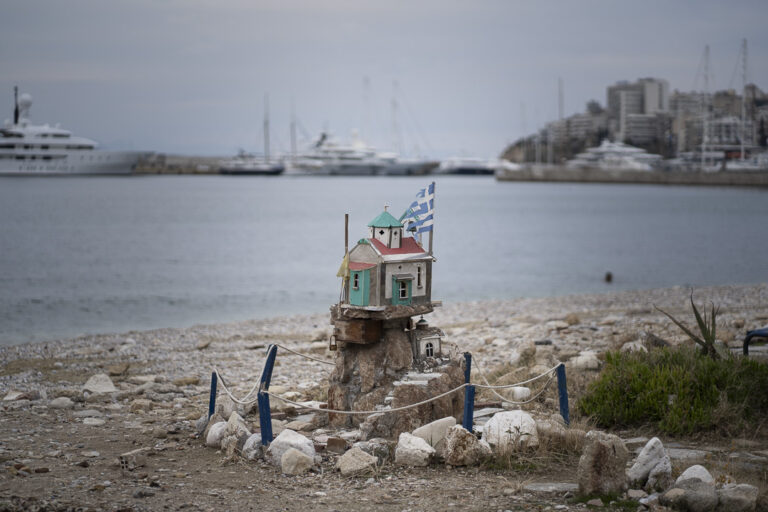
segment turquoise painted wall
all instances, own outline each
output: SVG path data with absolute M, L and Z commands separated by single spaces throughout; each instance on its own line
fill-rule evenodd
M 369 306 L 370 286 L 370 273 L 369 268 L 365 270 L 355 271 L 351 271 L 350 276 L 350 304 L 360 306 Z M 358 282 L 357 290 L 354 285 L 357 278 Z

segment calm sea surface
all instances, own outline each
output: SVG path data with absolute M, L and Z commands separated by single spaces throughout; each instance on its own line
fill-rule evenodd
M 385 202 L 398 217 L 429 178 L 237 177 L 153 176 L 143 177 L 0 178 L 0 345 L 45 340 L 88 333 L 112 332 L 240 320 L 286 314 L 324 312 L 338 298 L 340 281 L 335 275 L 344 252 L 344 213 L 350 213 L 350 241 L 365 237 L 367 223 L 380 213 Z M 438 177 L 437 184 L 433 299 L 452 301 L 553 295 L 683 285 L 768 282 L 768 191 L 751 189 L 614 185 L 499 183 L 488 177 Z M 614 274 L 613 285 L 602 281 L 607 270 Z

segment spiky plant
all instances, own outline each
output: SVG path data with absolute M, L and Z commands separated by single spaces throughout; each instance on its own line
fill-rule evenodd
M 705 310 L 703 318 L 693 300 L 693 292 L 691 292 L 690 300 L 693 312 L 700 332 L 700 336 L 695 333 L 684 324 L 665 311 L 654 305 L 656 309 L 665 315 L 677 325 L 682 330 L 688 335 L 690 339 L 700 346 L 703 354 L 707 355 L 716 360 L 720 358 L 720 355 L 715 344 L 716 336 L 716 318 L 719 308 L 715 307 L 714 303 L 711 303 L 711 313 L 708 317 Z

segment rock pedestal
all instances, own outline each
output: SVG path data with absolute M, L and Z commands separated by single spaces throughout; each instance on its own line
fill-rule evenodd
M 462 361 L 431 357 L 416 359 L 408 329 L 412 324 L 410 317 L 381 319 L 381 335 L 377 341 L 351 342 L 337 339 L 336 366 L 330 377 L 328 396 L 328 409 L 355 411 L 383 411 L 372 415 L 349 415 L 329 413 L 329 423 L 336 428 L 353 426 L 361 428 L 365 439 L 377 437 L 392 438 L 438 419 L 450 416 L 460 418 L 463 408 L 463 390 L 421 406 L 393 413 L 386 413 L 386 409 L 397 408 L 423 401 L 460 386 L 464 381 Z M 332 314 L 332 321 L 341 322 L 337 308 Z

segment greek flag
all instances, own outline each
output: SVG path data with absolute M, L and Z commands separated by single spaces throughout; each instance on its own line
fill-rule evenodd
M 433 230 L 434 200 L 435 183 L 433 182 L 427 187 L 419 191 L 415 200 L 403 214 L 399 220 L 402 224 L 404 222 L 407 231 L 411 231 L 419 235 Z

